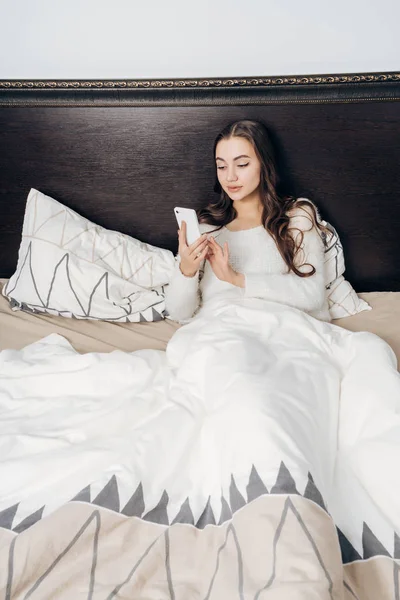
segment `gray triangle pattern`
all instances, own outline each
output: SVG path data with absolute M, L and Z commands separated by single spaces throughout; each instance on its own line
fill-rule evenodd
M 147 521 L 168 525 L 176 523 L 185 523 L 194 525 L 194 517 L 188 496 L 184 502 L 172 522 L 170 523 L 167 510 L 169 499 L 168 492 L 164 491 L 157 505 L 143 516 L 145 505 L 143 487 L 140 483 L 130 499 L 121 511 L 120 506 L 118 483 L 114 474 L 108 482 L 91 503 L 122 513 L 128 517 L 135 516 L 140 517 Z M 248 485 L 246 486 L 247 502 L 240 492 L 232 474 L 229 492 L 229 504 L 225 497 L 221 494 L 221 512 L 218 525 L 230 520 L 235 512 L 251 501 L 269 492 L 253 464 L 249 477 Z M 364 559 L 380 555 L 391 557 L 391 555 L 370 529 L 364 522 L 362 539 Z M 275 485 L 271 488 L 270 493 L 279 494 L 299 494 L 294 480 L 283 461 L 280 466 Z M 339 542 L 342 553 L 342 560 L 344 564 L 362 558 L 343 533 L 337 528 Z M 310 472 L 307 485 L 304 493 L 304 497 L 315 502 L 325 510 L 325 504 Z M 201 529 L 210 524 L 216 525 L 216 521 L 209 497 L 195 527 Z M 21 533 L 42 518 L 44 506 L 20 522 L 13 530 L 17 533 Z M 19 504 L 4 509 L 0 513 L 0 527 L 11 529 Z M 72 500 L 90 502 L 90 484 L 80 491 Z M 400 537 L 394 532 L 394 548 L 393 557 L 400 560 Z
M 92 503 L 114 511 L 119 512 L 120 506 L 118 487 L 116 477 L 114 474 L 106 485 L 99 493 L 96 497 L 92 502 Z
M 304 492 L 304 497 L 311 500 L 317 504 L 326 511 L 326 507 L 321 494 L 315 484 L 311 473 L 308 473 L 308 482 L 306 488 Z
M 180 523 L 185 523 L 189 524 L 194 525 L 194 517 L 190 505 L 189 498 L 187 497 L 180 509 L 178 513 L 174 519 L 171 524 Z
M 19 505 L 19 503 L 5 509 L 0 512 L 0 527 L 2 527 L 6 529 L 11 529 L 13 521 Z
M 210 524 L 215 525 L 216 523 L 214 514 L 211 505 L 210 501 L 210 497 L 209 497 L 206 505 L 199 519 L 196 524 L 196 528 L 201 529 L 203 529 L 206 525 Z
M 273 494 L 299 494 L 294 480 L 286 466 L 282 461 L 280 467 L 275 485 L 271 488 L 270 493 Z
M 159 312 L 157 312 L 152 306 L 153 321 L 159 321 L 163 320 L 163 319 Z
M 42 518 L 43 511 L 45 507 L 46 506 L 42 506 L 42 507 L 21 521 L 13 530 L 14 532 L 19 533 L 27 529 L 33 525 Z
M 342 532 L 338 527 L 336 527 L 342 558 L 342 563 L 345 564 L 361 559 L 360 555 Z
M 88 485 L 77 494 L 71 501 L 75 501 L 90 502 L 90 485 Z
M 245 506 L 246 502 L 244 498 L 238 489 L 233 475 L 231 475 L 231 482 L 229 491 L 230 497 L 230 506 L 233 513 Z
M 363 550 L 363 558 L 367 559 L 377 555 L 381 555 L 390 557 L 391 556 L 386 549 L 373 533 L 366 523 L 364 521 L 363 528 L 362 540 Z
M 144 520 L 165 525 L 169 525 L 169 520 L 167 510 L 167 506 L 169 501 L 169 497 L 165 489 L 160 500 L 156 507 L 142 517 Z
M 145 510 L 145 505 L 144 500 L 142 483 L 140 483 L 134 493 L 121 512 L 125 515 L 129 517 L 135 516 L 137 517 L 141 517 Z
M 246 488 L 247 496 L 247 502 L 249 503 L 253 500 L 264 494 L 268 494 L 268 491 L 266 487 L 258 474 L 257 470 L 255 468 L 252 464 L 251 474 L 250 472 L 249 482 Z
M 25 302 L 21 302 L 20 307 L 22 311 L 34 314 L 38 313 L 40 311 L 38 311 L 34 308 L 30 306 L 26 303 Z
M 396 559 L 400 559 L 400 538 L 395 532 L 394 534 L 394 558 Z
M 9 301 L 11 309 L 18 308 L 16 307 L 20 308 L 20 303 L 16 300 L 10 296 Z

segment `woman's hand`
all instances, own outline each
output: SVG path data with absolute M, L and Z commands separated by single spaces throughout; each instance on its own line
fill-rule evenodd
M 178 231 L 179 245 L 178 251 L 181 259 L 180 266 L 181 273 L 187 277 L 194 277 L 199 269 L 201 261 L 205 259 L 208 249 L 208 242 L 207 235 L 204 234 L 189 246 L 186 241 L 186 222 L 182 220 L 181 227 Z
M 223 249 L 215 240 L 212 236 L 209 239 L 209 248 L 207 257 L 206 257 L 210 264 L 216 277 L 222 281 L 224 281 L 243 288 L 245 284 L 241 285 L 243 275 L 234 271 L 229 263 L 229 253 L 228 242 L 225 242 Z

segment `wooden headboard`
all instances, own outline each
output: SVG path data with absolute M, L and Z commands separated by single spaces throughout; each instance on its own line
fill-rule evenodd
M 190 206 L 197 209 L 214 198 L 215 169 L 212 148 L 215 136 L 229 122 L 243 118 L 259 119 L 266 123 L 275 139 L 282 182 L 281 191 L 308 197 L 318 205 L 324 217 L 336 227 L 344 245 L 347 277 L 358 292 L 369 291 L 400 290 L 400 74 L 390 73 L 357 74 L 235 79 L 107 81 L 0 81 L 0 277 L 9 277 L 15 269 L 27 194 L 31 186 L 53 197 L 100 225 L 127 233 L 146 242 L 177 252 L 177 227 L 172 209 L 176 205 Z

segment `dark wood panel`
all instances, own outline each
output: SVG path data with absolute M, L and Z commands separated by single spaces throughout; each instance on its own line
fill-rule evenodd
M 222 106 L 76 107 L 1 107 L 0 113 L 0 276 L 9 277 L 15 269 L 26 197 L 31 187 L 35 187 L 103 226 L 124 232 L 155 245 L 177 250 L 176 225 L 172 209 L 176 205 L 199 207 L 214 197 L 213 187 L 215 174 L 212 152 L 214 137 L 227 123 L 240 118 L 262 119 L 270 128 L 277 146 L 279 163 L 283 181 L 282 190 L 311 198 L 319 205 L 324 216 L 336 226 L 343 240 L 347 262 L 346 275 L 358 291 L 400 290 L 399 234 L 400 230 L 400 102 L 375 102 Z

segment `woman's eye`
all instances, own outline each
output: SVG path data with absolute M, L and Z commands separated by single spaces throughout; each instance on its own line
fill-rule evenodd
M 244 164 L 238 165 L 240 167 L 244 167 L 248 166 L 249 163 Z M 217 166 L 217 169 L 225 169 L 225 166 Z

